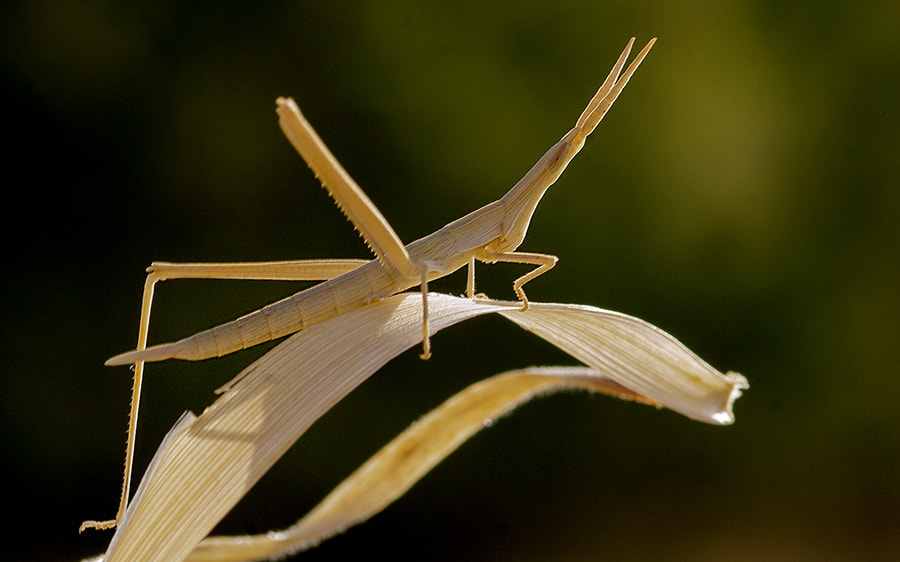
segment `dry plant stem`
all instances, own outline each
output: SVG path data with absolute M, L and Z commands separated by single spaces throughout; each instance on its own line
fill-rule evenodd
M 141 327 L 137 349 L 109 359 L 108 365 L 136 364 L 126 468 L 129 472 L 144 362 L 174 358 L 196 360 L 220 356 L 296 332 L 351 310 L 418 285 L 422 292 L 422 358 L 430 357 L 428 302 L 428 280 L 437 279 L 468 265 L 467 294 L 474 294 L 474 262 L 511 262 L 538 266 L 514 281 L 513 287 L 525 310 L 529 304 L 522 286 L 552 268 L 557 260 L 556 256 L 515 251 L 523 241 L 532 216 L 545 191 L 556 181 L 602 119 L 656 41 L 652 39 L 622 73 L 634 42 L 633 37 L 573 128 L 545 153 L 526 175 L 500 199 L 450 223 L 434 233 L 404 246 L 385 218 L 333 156 L 291 99 L 278 98 L 277 109 L 282 130 L 371 248 L 377 259 L 369 261 L 335 260 L 300 261 L 276 264 L 154 264 L 150 269 L 142 308 Z M 153 283 L 159 279 L 174 277 L 325 280 L 320 284 L 240 318 L 173 343 L 145 348 Z M 129 477 L 126 473 L 119 510 L 115 522 L 85 522 L 81 528 L 109 528 L 120 520 L 128 497 Z

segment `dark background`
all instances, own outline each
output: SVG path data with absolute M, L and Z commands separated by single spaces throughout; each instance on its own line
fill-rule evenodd
M 118 496 L 130 383 L 128 369 L 103 367 L 106 357 L 134 347 L 145 267 L 153 260 L 208 261 L 369 256 L 366 249 L 277 129 L 274 98 L 289 94 L 407 242 L 503 194 L 574 122 L 632 34 L 638 47 L 655 35 L 660 40 L 586 147 L 541 204 L 522 249 L 558 254 L 559 267 L 527 287 L 535 301 L 591 304 L 639 316 L 671 332 L 717 368 L 745 373 L 752 386 L 736 404 L 737 423 L 726 428 L 703 425 L 671 413 L 580 393 L 534 401 L 471 440 L 385 512 L 299 558 L 311 560 L 380 555 L 409 560 L 799 560 L 888 558 L 900 549 L 900 423 L 898 419 L 900 308 L 900 118 L 900 9 L 896 2 L 519 2 L 487 7 L 481 2 L 117 2 L 36 1 L 3 3 L 0 52 L 6 124 L 3 304 L 0 355 L 2 446 L 7 488 L 4 559 L 69 560 L 103 551 L 111 532 L 76 533 L 80 521 L 112 517 Z M 289 525 L 408 424 L 466 385 L 509 368 L 574 361 L 498 317 L 464 323 L 434 337 L 434 358 L 422 363 L 413 349 L 390 364 L 316 425 L 222 524 L 220 533 L 260 532 Z M 211 392 L 265 350 L 254 350 L 216 361 L 160 364 L 149 367 L 137 460 L 140 474 L 164 433 L 186 408 L 199 412 L 215 398 Z M 297 290 L 293 284 L 175 281 L 160 285 L 150 340 L 168 341 L 238 315 Z M 511 298 L 510 282 L 525 269 L 500 265 L 479 267 L 479 288 L 494 297 Z M 457 274 L 434 288 L 460 294 L 465 277 Z

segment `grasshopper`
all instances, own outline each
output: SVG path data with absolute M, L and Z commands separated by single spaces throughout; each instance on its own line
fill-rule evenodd
M 373 260 L 302 260 L 282 262 L 180 263 L 154 262 L 149 268 L 143 296 L 137 349 L 109 358 L 107 365 L 134 365 L 134 382 L 122 496 L 115 521 L 86 521 L 81 528 L 113 528 L 123 516 L 129 493 L 134 438 L 144 362 L 170 359 L 199 360 L 218 357 L 290 334 L 376 300 L 419 286 L 423 292 L 422 359 L 430 358 L 427 299 L 428 283 L 467 266 L 467 297 L 475 298 L 474 266 L 476 261 L 487 263 L 505 262 L 536 266 L 513 282 L 513 290 L 526 310 L 529 303 L 522 286 L 553 268 L 558 259 L 555 255 L 517 251 L 526 234 L 532 216 L 543 195 L 581 149 L 657 40 L 652 38 L 622 73 L 635 39 L 631 38 L 610 72 L 577 121 L 575 126 L 547 151 L 523 177 L 503 197 L 455 220 L 430 235 L 404 245 L 382 214 L 338 162 L 290 98 L 277 98 L 276 105 L 281 129 L 361 235 L 376 256 Z M 156 281 L 179 278 L 294 280 L 324 281 L 237 319 L 171 343 L 146 347 L 153 291 Z

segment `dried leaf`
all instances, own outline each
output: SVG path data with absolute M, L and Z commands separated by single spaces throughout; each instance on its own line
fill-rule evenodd
M 528 310 L 499 311 L 501 314 L 626 387 L 688 417 L 702 422 L 725 425 L 733 422 L 732 403 L 749 384 L 742 375 L 731 372 L 724 375 L 710 366 L 669 334 L 638 318 L 589 306 L 533 303 Z
M 237 376 L 237 382 L 199 417 L 179 425 L 178 433 L 167 437 L 165 448 L 158 450 L 111 542 L 106 559 L 131 561 L 137 559 L 182 560 L 316 420 L 386 362 L 421 340 L 421 293 L 394 296 L 372 305 L 356 309 L 292 335 Z M 433 294 L 429 300 L 430 322 L 435 331 L 473 316 L 499 310 L 495 305 L 470 303 L 470 307 L 454 306 L 459 299 Z
M 585 367 L 534 367 L 500 374 L 474 384 L 454 396 L 414 424 L 377 453 L 342 483 L 305 517 L 296 524 L 285 530 L 252 536 L 232 537 L 212 537 L 202 541 L 186 560 L 192 562 L 232 562 L 269 559 L 288 555 L 314 546 L 323 540 L 369 518 L 403 495 L 423 476 L 474 434 L 525 401 L 565 389 L 583 389 L 653 404 L 592 369 Z
M 316 420 L 387 361 L 421 341 L 421 293 L 404 293 L 341 315 L 295 334 L 243 371 L 220 398 L 196 419 L 184 418 L 170 434 L 156 454 L 110 545 L 106 560 L 160 559 L 183 560 L 269 468 Z M 497 311 L 565 350 L 623 386 L 629 395 L 642 395 L 693 418 L 714 423 L 731 423 L 731 403 L 747 384 L 741 375 L 718 373 L 668 335 L 646 323 L 624 315 L 583 306 L 534 304 L 525 312 L 519 303 L 464 299 L 445 295 L 429 294 L 429 316 L 433 332 L 480 314 Z M 412 483 L 408 482 L 386 492 L 370 505 L 348 507 L 344 515 L 323 514 L 309 536 L 327 536 L 371 514 L 371 505 L 388 502 Z

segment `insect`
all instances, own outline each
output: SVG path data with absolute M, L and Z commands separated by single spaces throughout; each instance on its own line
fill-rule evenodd
M 343 212 L 348 216 L 376 257 L 371 260 L 303 260 L 283 262 L 211 263 L 176 263 L 155 262 L 149 267 L 143 297 L 137 349 L 109 358 L 107 365 L 136 365 L 122 495 L 116 521 L 86 521 L 81 528 L 111 528 L 122 518 L 129 493 L 131 461 L 144 362 L 172 359 L 199 360 L 224 355 L 296 332 L 342 313 L 419 285 L 423 294 L 422 359 L 430 357 L 427 298 L 428 282 L 467 267 L 467 297 L 475 297 L 474 262 L 492 263 L 503 262 L 531 265 L 536 267 L 513 282 L 513 289 L 525 309 L 529 304 L 522 286 L 553 268 L 558 259 L 554 255 L 517 251 L 525 236 L 534 211 L 547 189 L 556 181 L 607 112 L 656 41 L 650 40 L 622 73 L 634 42 L 632 38 L 576 123 L 503 197 L 454 221 L 426 237 L 404 245 L 384 217 L 334 157 L 290 98 L 280 98 L 276 101 L 280 127 Z M 146 347 L 153 291 L 156 281 L 176 278 L 307 280 L 323 282 L 235 320 L 174 342 Z

